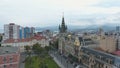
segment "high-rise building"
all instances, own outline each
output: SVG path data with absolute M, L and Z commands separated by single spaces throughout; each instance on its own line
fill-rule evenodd
M 116 33 L 117 45 L 117 50 L 119 50 L 120 48 L 120 26 L 116 26 Z
M 31 36 L 34 36 L 35 30 L 35 28 L 33 27 L 31 27 Z
M 11 24 L 5 24 L 4 27 L 4 36 L 3 40 L 10 39 L 21 39 L 33 37 L 35 32 L 35 28 L 33 27 L 22 27 L 13 23 L 9 23 Z
M 21 27 L 20 30 L 20 39 L 28 38 L 33 37 L 35 32 L 35 28 L 33 27 Z
M 9 23 L 11 24 L 5 24 L 4 27 L 4 40 L 7 39 L 18 39 L 19 37 L 19 30 L 20 26 L 13 23 Z
M 116 32 L 119 33 L 120 33 L 120 26 L 116 26 Z
M 28 38 L 29 36 L 30 31 L 29 27 L 25 27 L 24 30 L 24 38 Z
M 34 36 L 35 30 L 35 28 L 33 27 L 25 27 L 24 30 L 24 38 L 29 38 L 33 36 Z
M 19 32 L 20 39 L 24 39 L 24 27 L 20 27 L 20 31 L 19 29 L 20 33 Z

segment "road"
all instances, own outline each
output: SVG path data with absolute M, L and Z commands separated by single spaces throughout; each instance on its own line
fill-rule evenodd
M 51 50 L 50 54 L 53 58 L 54 56 L 54 59 L 58 65 L 62 68 L 74 68 L 73 65 L 67 62 L 67 58 L 66 60 L 63 56 L 59 55 L 59 53 L 52 51 Z
M 20 60 L 20 64 L 19 65 L 20 67 L 18 68 L 24 68 L 25 64 L 23 61 L 25 60 L 26 56 L 26 54 L 25 53 L 21 53 Z
M 65 68 L 64 65 L 62 65 L 60 61 L 52 54 L 49 55 L 55 58 L 52 59 L 57 63 L 59 67 L 64 68 Z

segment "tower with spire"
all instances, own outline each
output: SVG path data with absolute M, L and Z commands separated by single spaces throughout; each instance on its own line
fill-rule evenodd
M 65 25 L 64 14 L 63 15 L 62 19 L 62 23 L 63 24 L 59 25 L 59 32 L 62 33 L 66 33 L 67 31 L 67 26 Z
M 60 26 L 59 24 L 59 42 L 58 40 L 59 44 L 58 42 L 58 48 L 61 54 L 63 54 L 65 50 L 64 46 L 65 48 L 65 38 L 67 35 L 67 26 L 65 25 L 64 14 L 63 14 L 62 18 L 62 22 Z

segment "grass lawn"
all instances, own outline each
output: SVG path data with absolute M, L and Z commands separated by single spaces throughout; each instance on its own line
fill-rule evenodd
M 25 63 L 25 68 L 40 68 L 42 64 L 42 63 L 47 65 L 47 68 L 60 68 L 54 61 L 50 56 L 47 56 L 43 58 L 41 58 L 37 56 L 32 56 L 34 57 L 28 57 Z M 44 61 L 44 62 L 43 63 L 43 61 Z M 30 64 L 30 62 L 31 62 L 31 63 Z
M 48 59 L 45 59 L 46 64 L 47 62 L 48 68 L 61 68 L 55 63 L 57 62 L 53 62 L 55 61 L 51 58 L 46 58 Z

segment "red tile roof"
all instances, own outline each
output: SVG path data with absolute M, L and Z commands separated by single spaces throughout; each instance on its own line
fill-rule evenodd
M 116 55 L 120 56 L 120 50 L 113 52 L 114 55 Z
M 35 36 L 31 38 L 21 39 L 8 39 L 3 42 L 6 43 L 14 43 L 17 42 L 15 43 L 20 42 L 27 42 L 31 41 L 35 39 L 36 40 L 38 40 L 47 39 L 43 36 Z

